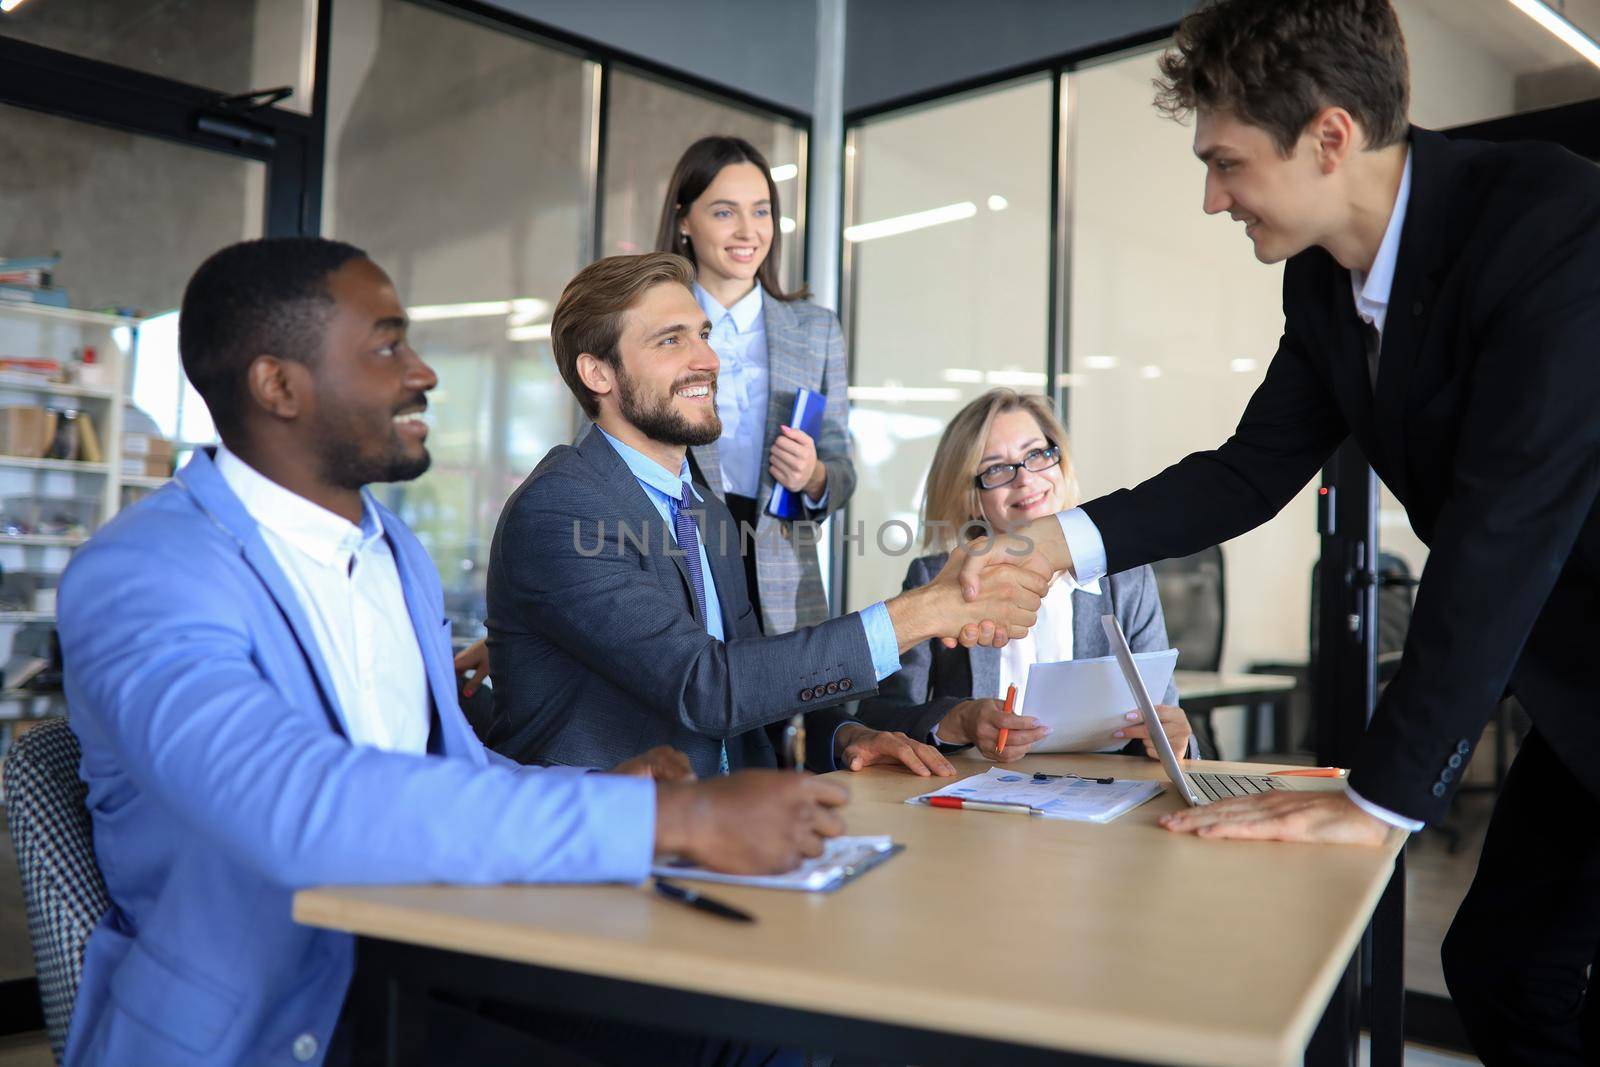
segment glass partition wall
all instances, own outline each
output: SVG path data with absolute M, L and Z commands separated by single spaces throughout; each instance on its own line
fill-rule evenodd
M 594 257 L 649 249 L 670 171 L 690 141 L 712 132 L 742 135 L 768 154 L 784 196 L 785 284 L 799 284 L 804 243 L 805 127 L 790 117 L 554 42 L 524 24 L 465 17 L 449 5 L 401 0 L 341 0 L 334 9 L 329 64 L 323 232 L 365 248 L 392 276 L 412 315 L 414 344 L 441 379 L 430 400 L 432 469 L 414 482 L 382 488 L 380 495 L 415 529 L 440 569 L 457 641 L 482 634 L 488 548 L 503 502 L 552 446 L 570 441 L 580 424 L 579 408 L 555 370 L 549 341 L 551 312 L 567 280 Z
M 944 425 L 965 403 L 997 384 L 1038 392 L 1046 388 L 1053 80 L 1048 74 L 861 124 L 850 133 L 847 157 L 851 178 L 844 242 L 849 272 L 848 325 L 852 356 L 850 424 L 859 481 L 845 527 L 846 610 L 858 609 L 899 591 L 909 563 L 925 551 L 915 537 L 928 467 Z

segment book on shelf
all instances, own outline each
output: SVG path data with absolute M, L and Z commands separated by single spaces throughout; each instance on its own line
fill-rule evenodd
M 104 458 L 98 435 L 91 416 L 87 411 L 80 411 L 77 417 L 79 428 L 79 449 L 77 458 L 86 462 L 98 463 L 103 462 Z
M 19 303 L 30 303 L 66 309 L 70 306 L 67 290 L 59 288 L 30 287 L 0 284 L 0 301 Z

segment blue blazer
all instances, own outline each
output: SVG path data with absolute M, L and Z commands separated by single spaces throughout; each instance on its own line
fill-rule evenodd
M 66 1050 L 66 1064 L 214 1065 L 322 1061 L 353 970 L 353 941 L 348 935 L 296 925 L 290 913 L 293 891 L 316 884 L 641 879 L 653 849 L 654 791 L 649 780 L 516 768 L 485 752 L 458 709 L 439 577 L 424 549 L 396 516 L 380 508 L 425 666 L 434 709 L 429 756 L 415 756 L 350 745 L 330 675 L 297 598 L 254 523 L 203 451 L 167 486 L 118 516 L 77 553 L 62 580 L 59 605 L 70 722 L 80 741 L 97 857 L 113 905 L 89 939 Z

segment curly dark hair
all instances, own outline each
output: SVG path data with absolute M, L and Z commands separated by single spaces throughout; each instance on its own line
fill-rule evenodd
M 1269 132 L 1282 156 L 1289 155 L 1304 129 L 1322 108 L 1343 106 L 1363 128 L 1368 150 L 1403 142 L 1408 132 L 1409 66 L 1404 39 L 1390 0 L 1207 0 L 1179 23 L 1172 48 L 1161 59 L 1155 106 L 1170 117 L 1180 120 L 1197 109 L 1225 112 Z
M 326 278 L 349 261 L 368 256 L 354 245 L 317 237 L 285 237 L 252 240 L 234 244 L 212 255 L 196 271 L 187 285 L 179 316 L 179 350 L 184 371 L 208 407 L 214 423 L 225 441 L 242 428 L 248 368 L 257 355 L 271 354 L 312 364 L 321 352 L 324 328 L 335 307 Z

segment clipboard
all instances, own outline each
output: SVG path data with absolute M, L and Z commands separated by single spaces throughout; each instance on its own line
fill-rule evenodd
M 885 836 L 840 837 L 829 839 L 821 856 L 806 860 L 792 871 L 777 875 L 735 875 L 689 866 L 666 863 L 653 865 L 652 874 L 656 876 L 740 886 L 810 892 L 833 892 L 902 852 L 906 847 Z
M 787 425 L 803 432 L 815 440 L 819 437 L 826 404 L 825 396 L 804 387 L 797 389 L 794 404 Z M 792 521 L 806 517 L 806 510 L 801 492 L 791 491 L 781 485 L 775 485 L 766 509 L 768 513 L 780 519 Z

